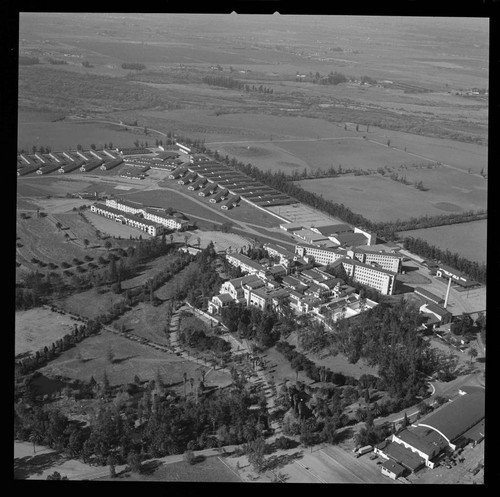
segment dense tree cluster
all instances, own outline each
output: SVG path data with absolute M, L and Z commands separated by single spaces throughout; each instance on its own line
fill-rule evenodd
M 335 71 L 335 72 L 331 71 L 328 75 L 323 75 L 317 71 L 316 73 L 310 72 L 305 77 L 300 77 L 298 72 L 296 76 L 296 81 L 300 81 L 311 82 L 316 84 L 331 85 L 336 85 L 347 82 L 348 78 L 343 74 L 339 72 Z
M 434 373 L 439 366 L 434 349 L 430 348 L 428 341 L 424 340 L 418 329 L 424 319 L 415 307 L 402 300 L 395 305 L 380 304 L 376 307 L 362 314 L 355 320 L 342 320 L 337 323 L 337 331 L 332 336 L 339 351 L 343 353 L 352 363 L 356 363 L 360 358 L 364 358 L 372 366 L 378 366 L 379 374 L 385 388 L 391 396 L 397 399 L 403 399 L 409 404 L 418 396 L 427 395 L 426 377 Z
M 236 304 L 233 303 L 223 309 L 221 317 L 224 324 L 231 332 L 238 332 L 241 338 L 252 339 L 261 347 L 268 348 L 274 345 L 279 339 L 281 335 L 281 331 L 278 325 L 280 318 L 276 312 L 265 312 L 252 306 L 248 307 L 240 303 Z
M 268 427 L 268 413 L 264 406 L 256 404 L 258 397 L 243 388 L 213 391 L 204 389 L 202 384 L 185 399 L 166 389 L 162 384 L 152 380 L 145 388 L 138 400 L 132 400 L 131 394 L 137 395 L 138 386 L 134 384 L 121 388 L 120 398 L 129 400 L 111 402 L 101 399 L 95 416 L 91 418 L 89 426 L 82 427 L 79 422 L 69 420 L 56 406 L 48 404 L 41 407 L 36 403 L 25 398 L 19 399 L 15 405 L 14 432 L 17 440 L 28 440 L 66 452 L 69 456 L 100 465 L 108 464 L 111 455 L 114 463 L 131 463 L 130 459 L 135 458 L 134 467 L 140 471 L 140 461 L 147 457 L 159 457 L 228 444 L 238 444 L 255 441 Z M 94 391 L 103 392 L 104 386 L 92 381 Z M 108 401 L 110 397 L 110 389 L 108 384 Z
M 444 250 L 430 244 L 426 241 L 418 238 L 409 237 L 405 237 L 403 241 L 404 248 L 427 259 L 434 260 L 439 260 L 443 263 L 448 265 L 464 273 L 480 283 L 486 283 L 487 272 L 485 263 L 481 264 L 475 261 L 471 261 L 459 255 L 448 250 Z
M 233 78 L 229 76 L 221 75 L 207 75 L 202 78 L 202 82 L 209 85 L 213 86 L 217 86 L 226 88 L 242 90 L 244 89 L 244 83 Z
M 211 351 L 219 355 L 222 355 L 230 351 L 231 347 L 229 343 L 223 339 L 219 337 L 211 335 L 207 335 L 204 330 L 193 327 L 187 327 L 182 329 L 178 335 L 179 341 L 180 343 L 197 349 L 201 351 Z

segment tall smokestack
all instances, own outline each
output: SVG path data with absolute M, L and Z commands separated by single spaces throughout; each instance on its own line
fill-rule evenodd
M 449 295 L 451 284 L 451 278 L 449 278 L 449 281 L 447 290 L 445 300 L 444 306 L 445 310 L 447 308 Z

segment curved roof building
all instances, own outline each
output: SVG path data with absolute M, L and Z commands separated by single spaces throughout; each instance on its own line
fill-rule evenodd
M 485 389 L 477 388 L 451 402 L 445 404 L 428 416 L 417 423 L 417 426 L 426 427 L 435 431 L 445 438 L 449 445 L 453 447 L 455 441 L 468 430 L 480 422 L 485 417 Z

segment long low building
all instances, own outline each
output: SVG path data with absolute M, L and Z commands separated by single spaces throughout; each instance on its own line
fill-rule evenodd
M 251 274 L 255 274 L 265 278 L 266 271 L 264 267 L 260 264 L 256 262 L 248 257 L 242 254 L 236 253 L 229 253 L 231 254 L 226 254 L 226 258 L 229 263 L 234 266 L 240 268 L 244 272 Z
M 142 231 L 146 232 L 152 236 L 158 236 L 164 233 L 164 226 L 133 214 L 127 213 L 100 203 L 91 205 L 91 211 L 104 216 L 122 224 L 126 224 Z
M 322 247 L 317 247 L 309 245 L 299 244 L 295 246 L 295 253 L 302 257 L 313 257 L 316 263 L 322 265 L 326 265 L 331 264 L 343 257 L 347 254 L 345 250 Z
M 435 304 L 440 306 L 444 303 L 444 299 L 421 287 L 415 287 L 414 292 L 416 294 Z

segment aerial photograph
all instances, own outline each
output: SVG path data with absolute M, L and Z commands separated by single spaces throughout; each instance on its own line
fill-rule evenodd
M 484 17 L 175 13 L 19 12 L 18 16 L 17 103 L 16 249 L 15 254 L 14 480 L 73 480 L 188 483 L 485 484 L 485 385 L 490 18 Z

